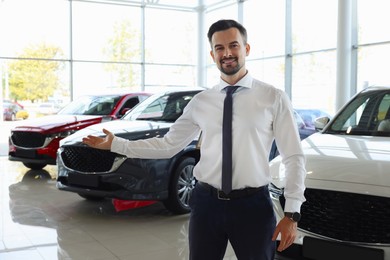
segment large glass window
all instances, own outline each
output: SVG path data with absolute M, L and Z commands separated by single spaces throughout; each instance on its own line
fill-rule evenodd
M 357 92 L 368 86 L 373 85 L 381 85 L 389 83 L 387 64 L 390 59 L 390 27 L 384 25 L 390 23 L 390 18 L 388 14 L 390 6 L 390 1 L 386 0 L 374 0 L 370 1 L 358 1 L 358 36 L 359 42 L 357 68 L 358 68 L 357 79 Z
M 73 69 L 73 81 L 74 89 L 73 96 L 78 97 L 82 95 L 101 93 L 114 93 L 133 92 L 140 91 L 141 87 L 140 74 L 141 76 L 141 66 L 132 64 L 118 64 L 90 62 L 74 62 Z M 111 70 L 106 67 L 114 65 L 116 69 Z
M 73 2 L 73 25 L 72 27 L 73 59 L 78 60 L 110 61 L 119 62 L 141 62 L 141 20 L 140 16 L 141 12 L 140 8 L 118 5 L 99 4 L 84 2 Z
M 69 62 L 70 48 L 69 37 L 70 33 L 69 24 L 69 2 L 61 0 L 38 0 L 34 1 L 24 0 L 0 1 L 0 90 L 0 98 L 7 100 L 14 100 L 26 106 L 32 106 L 42 100 L 55 102 L 60 106 L 68 102 L 70 98 L 69 91 Z M 29 117 L 34 117 L 34 111 L 29 109 Z
M 168 87 L 194 87 L 199 73 L 205 73 L 207 88 L 218 83 L 220 74 L 209 54 L 210 47 L 206 35 L 209 25 L 220 19 L 241 19 L 248 32 L 248 42 L 251 46 L 251 52 L 247 59 L 247 66 L 253 76 L 279 88 L 291 90 L 291 99 L 295 107 L 313 107 L 333 113 L 336 93 L 336 63 L 338 4 L 340 0 L 272 0 L 225 1 L 221 0 L 162 0 L 158 1 L 136 0 L 132 1 L 106 0 L 87 1 L 83 0 L 2 0 L 0 4 L 0 68 L 1 96 L 6 99 L 25 99 L 29 102 L 38 99 L 42 102 L 49 100 L 67 100 L 96 91 L 102 92 L 135 91 L 143 90 L 155 92 Z M 352 64 L 352 68 L 357 68 L 357 76 L 352 72 L 351 82 L 355 83 L 358 91 L 369 85 L 387 83 L 386 63 L 390 57 L 390 29 L 386 26 L 390 21 L 387 11 L 390 7 L 389 0 L 360 0 L 352 3 L 357 4 L 358 52 L 357 64 Z M 50 88 L 39 92 L 49 94 L 38 98 L 34 96 L 26 97 L 21 94 L 20 87 L 38 83 L 42 71 L 47 71 L 46 82 L 51 81 Z M 203 71 L 198 71 L 198 50 L 204 51 L 206 67 Z M 286 18 L 291 15 L 292 39 L 286 37 Z M 198 22 L 198 12 L 204 12 L 204 23 Z M 204 24 L 204 28 L 200 28 L 204 35 L 198 35 L 198 24 Z M 292 53 L 285 53 L 286 46 L 292 46 Z M 202 40 L 207 49 L 197 47 Z
M 335 113 L 336 75 L 336 70 L 337 66 L 336 61 L 338 6 L 338 0 L 313 1 L 295 0 L 291 1 L 292 13 L 292 22 L 291 26 L 292 32 L 292 49 L 293 53 L 292 72 L 292 84 L 291 88 L 292 94 L 292 103 L 295 108 L 313 108 L 323 110 L 330 114 Z
M 194 66 L 184 66 L 174 65 L 170 66 L 166 65 L 146 65 L 145 78 L 145 90 L 151 92 L 155 92 L 160 91 L 164 89 L 171 88 L 178 89 L 178 88 L 195 86 L 196 78 L 196 72 Z
M 0 44 L 0 56 L 13 57 L 19 57 L 34 46 L 51 45 L 62 50 L 64 57 L 69 57 L 69 17 L 69 5 L 68 1 L 60 0 L 13 0 L 11 1 L 0 1 L 0 33 L 1 37 Z M 34 57 L 38 59 L 41 55 L 38 52 Z
M 209 88 L 210 88 L 219 83 L 220 77 L 220 72 L 215 64 L 214 64 L 207 67 L 207 83 L 206 87 Z
M 285 49 L 285 19 L 286 15 L 285 10 L 285 0 L 275 0 L 271 1 L 265 0 L 258 0 L 254 1 L 247 1 L 244 5 L 244 19 L 243 23 L 247 30 L 248 34 L 248 42 L 251 47 L 251 52 L 249 58 L 260 58 L 280 55 L 284 55 Z
M 390 41 L 390 26 L 386 26 L 390 23 L 389 9 L 390 11 L 390 1 L 386 0 L 361 0 L 357 1 L 358 7 L 358 22 L 359 44 L 365 44 L 369 43 L 386 41 Z
M 153 92 L 159 91 L 163 88 L 172 87 L 176 88 L 181 87 L 195 86 L 196 82 L 196 74 L 195 67 L 197 55 L 197 42 L 196 13 L 192 12 L 173 10 L 165 10 L 148 8 L 145 12 L 145 90 Z
M 292 103 L 295 108 L 314 108 L 322 110 L 330 114 L 334 114 L 334 107 L 336 88 L 336 51 L 326 51 L 324 52 L 318 52 L 302 55 L 294 56 L 293 61 L 292 92 Z
M 360 47 L 358 53 L 358 71 L 357 90 L 359 91 L 368 86 L 373 85 L 380 85 L 389 84 L 389 71 L 387 63 L 390 61 L 390 44 L 386 44 L 382 45 L 369 46 L 365 47 Z
M 145 59 L 147 63 L 191 64 L 195 66 L 197 55 L 197 28 L 196 13 L 183 11 L 171 10 L 166 10 L 147 8 L 145 15 Z
M 337 39 L 337 23 L 338 19 L 337 14 L 338 9 L 336 0 L 310 1 L 304 0 L 292 0 L 292 14 L 293 52 L 303 52 L 313 50 L 327 49 L 336 47 Z
M 285 61 L 283 57 L 281 58 L 277 58 L 260 60 L 252 61 L 247 61 L 247 67 L 250 72 L 252 76 L 262 81 L 284 90 L 285 89 L 284 78 L 284 70 L 285 68 L 284 63 Z

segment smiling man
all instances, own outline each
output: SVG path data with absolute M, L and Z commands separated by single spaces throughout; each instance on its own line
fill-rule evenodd
M 296 235 L 297 223 L 301 205 L 305 199 L 303 195 L 305 174 L 304 158 L 291 104 L 286 94 L 279 89 L 253 78 L 246 69 L 245 60 L 250 52 L 250 46 L 247 42 L 247 33 L 245 27 L 233 20 L 220 20 L 210 26 L 208 34 L 211 49 L 210 53 L 220 72 L 220 82 L 210 89 L 202 91 L 191 100 L 184 110 L 183 114 L 171 127 L 169 132 L 162 138 L 152 138 L 144 140 L 131 141 L 120 138 L 105 130 L 106 137 L 89 136 L 84 138 L 83 142 L 95 148 L 106 149 L 134 158 L 169 158 L 180 151 L 202 132 L 201 157 L 194 169 L 193 173 L 198 181 L 193 191 L 190 202 L 191 210 L 189 229 L 190 260 L 223 260 L 228 242 L 230 242 L 238 259 L 243 260 L 270 260 L 274 258 L 276 239 L 279 234 L 281 240 L 277 250 L 282 251 L 293 243 Z M 271 179 L 268 162 L 268 155 L 274 138 L 286 169 L 285 207 L 286 215 L 277 225 L 268 189 Z

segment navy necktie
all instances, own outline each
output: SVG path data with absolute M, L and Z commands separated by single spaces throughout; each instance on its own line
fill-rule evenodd
M 237 90 L 238 86 L 227 86 L 226 89 L 226 96 L 224 102 L 223 118 L 222 135 L 222 191 L 226 194 L 230 193 L 232 189 L 232 123 L 233 101 L 233 93 Z

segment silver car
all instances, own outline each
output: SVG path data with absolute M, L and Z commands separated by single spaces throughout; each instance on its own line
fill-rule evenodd
M 316 129 L 323 129 L 302 141 L 305 156 L 307 173 L 305 194 L 306 200 L 301 209 L 302 218 L 298 225 L 298 235 L 293 246 L 282 254 L 293 259 L 317 259 L 336 260 L 340 259 L 367 260 L 390 260 L 390 87 L 369 87 L 354 96 L 335 116 L 331 121 L 325 117 L 316 120 Z M 276 214 L 279 219 L 283 216 L 283 207 L 284 203 L 283 190 L 285 178 L 284 168 L 280 157 L 276 157 L 270 164 L 273 181 L 270 188 Z

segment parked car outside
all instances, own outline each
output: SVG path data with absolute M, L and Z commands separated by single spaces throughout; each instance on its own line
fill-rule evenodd
M 305 156 L 307 173 L 305 194 L 306 200 L 303 204 L 301 210 L 302 217 L 298 225 L 298 235 L 293 246 L 282 254 L 295 259 L 319 259 L 390 260 L 390 87 L 369 87 L 354 96 L 346 105 L 342 107 L 332 120 L 326 117 L 317 119 L 315 123 L 316 127 L 323 130 L 308 137 L 302 143 Z M 278 157 L 269 163 L 273 180 L 270 186 L 270 191 L 276 214 L 278 218 L 282 218 L 284 201 L 283 192 L 285 177 L 284 168 L 280 158 Z
M 18 119 L 27 119 L 29 115 L 29 114 L 26 110 L 25 111 L 23 106 L 16 102 L 14 102 L 7 100 L 3 100 L 3 120 L 6 121 L 14 121 Z
M 58 113 L 60 111 L 61 107 L 58 103 L 52 102 L 46 102 L 39 104 L 37 110 L 37 115 L 38 117 L 41 116 L 53 115 Z
M 301 108 L 299 109 L 295 109 L 295 110 L 300 116 L 303 120 L 307 128 L 315 129 L 314 123 L 317 118 L 322 117 L 326 117 L 331 118 L 330 114 L 322 110 L 318 109 L 311 109 L 307 108 L 305 109 Z
M 296 122 L 300 138 L 302 140 L 315 133 L 316 131 L 314 127 L 312 128 L 307 126 L 299 114 L 294 109 L 294 115 Z M 271 150 L 269 155 L 269 159 L 270 161 L 274 158 L 279 155 L 279 154 L 275 141 L 272 144 Z
M 94 200 L 107 198 L 125 200 L 162 201 L 167 209 L 177 214 L 183 214 L 189 212 L 188 200 L 195 183 L 192 171 L 199 158 L 199 151 L 196 140 L 170 159 L 144 159 L 130 158 L 105 150 L 94 149 L 82 143 L 82 138 L 90 134 L 98 136 L 103 135 L 102 128 L 108 129 L 116 135 L 130 140 L 164 136 L 169 130 L 170 126 L 179 118 L 188 102 L 202 90 L 190 90 L 186 91 L 172 91 L 153 95 L 135 108 L 120 120 L 93 125 L 83 129 L 62 140 L 58 153 L 58 169 L 57 186 L 60 190 L 78 193 L 81 197 Z
M 151 95 L 147 93 L 128 93 L 124 94 L 96 95 L 84 96 L 70 103 L 62 109 L 55 115 L 46 116 L 27 120 L 22 124 L 17 126 L 12 129 L 9 139 L 9 160 L 22 162 L 26 167 L 37 170 L 42 168 L 49 164 L 54 165 L 56 164 L 57 149 L 59 148 L 59 141 L 65 137 L 85 127 L 102 122 L 104 120 L 108 121 L 120 118 L 130 109 Z

